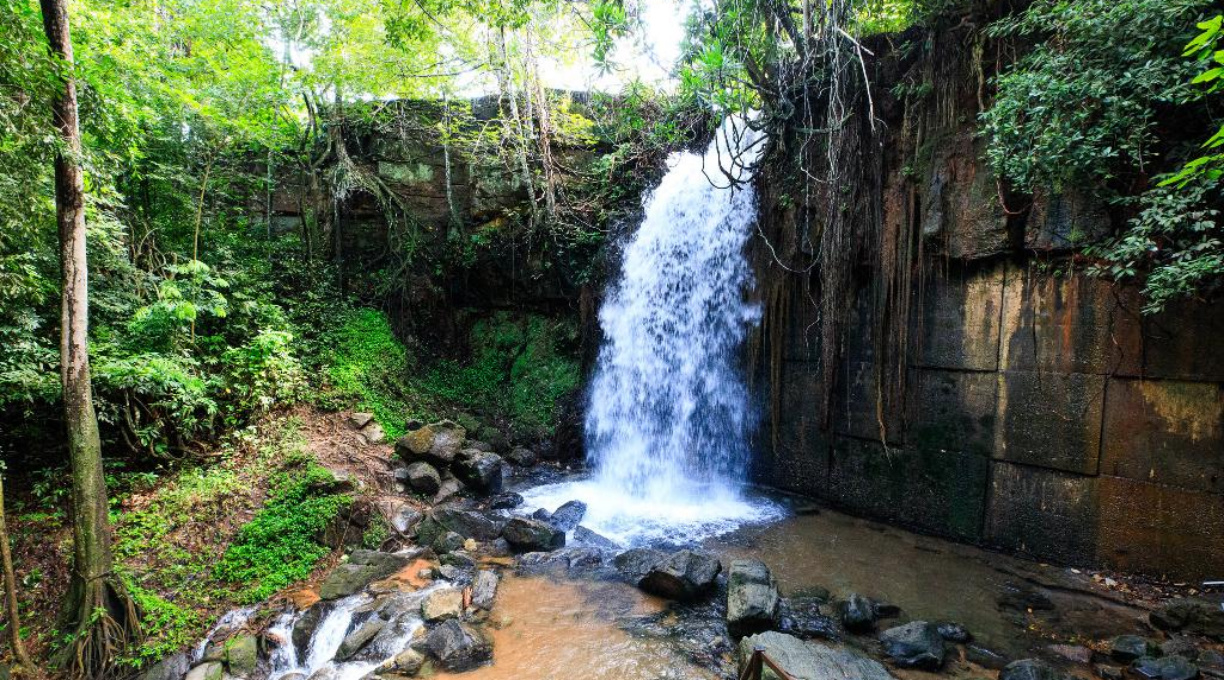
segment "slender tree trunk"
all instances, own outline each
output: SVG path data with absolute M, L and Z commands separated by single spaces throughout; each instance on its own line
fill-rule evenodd
M 53 105 L 54 123 L 64 145 L 54 164 L 62 282 L 61 339 L 61 378 L 70 458 L 72 463 L 74 544 L 70 586 L 63 613 L 65 630 L 73 634 L 73 641 L 63 651 L 61 661 L 75 677 L 102 677 L 113 664 L 115 656 L 140 632 L 136 609 L 120 580 L 112 572 L 111 534 L 97 420 L 92 400 L 87 340 L 88 324 L 88 291 L 83 177 L 80 162 L 81 149 L 72 48 L 65 0 L 40 0 L 51 54 L 60 58 L 68 70 Z
M 15 575 L 11 555 L 4 511 L 3 476 L 0 474 L 0 564 L 3 570 L 4 590 L 6 601 L 6 613 L 9 625 L 10 641 L 13 654 L 19 667 L 24 671 L 31 671 L 34 667 L 26 651 L 22 640 L 15 581 Z

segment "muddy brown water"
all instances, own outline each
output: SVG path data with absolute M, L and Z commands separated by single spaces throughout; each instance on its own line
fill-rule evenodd
M 804 595 L 823 588 L 839 599 L 854 591 L 901 607 L 902 615 L 896 622 L 919 619 L 958 622 L 972 631 L 974 643 L 1010 659 L 1049 654 L 1047 647 L 1054 643 L 1081 644 L 1124 633 L 1143 631 L 1144 611 L 1090 592 L 1083 583 L 1088 577 L 1068 578 L 1070 571 L 906 531 L 826 510 L 759 526 L 748 526 L 703 544 L 727 564 L 736 557 L 754 557 L 769 564 L 784 595 Z M 489 628 L 494 639 L 494 663 L 461 676 L 473 680 L 498 680 L 511 678 L 617 680 L 703 680 L 720 677 L 713 671 L 696 665 L 665 639 L 626 633 L 626 621 L 666 611 L 669 605 L 626 584 L 507 575 L 502 582 Z
M 436 677 L 461 677 L 467 680 L 572 680 L 579 678 L 586 680 L 715 680 L 718 676 L 691 664 L 676 650 L 664 641 L 631 635 L 620 628 L 625 619 L 662 612 L 667 606 L 664 601 L 646 595 L 626 584 L 576 581 L 554 581 L 546 577 L 507 576 L 501 583 L 488 628 L 494 641 L 494 664 L 458 675 L 439 673 Z
M 901 607 L 903 620 L 949 621 L 962 624 L 971 632 L 977 644 L 1011 658 L 1020 658 L 1053 643 L 1076 643 L 1143 630 L 1146 612 L 1091 592 L 1087 576 L 1076 576 L 1066 568 L 1045 565 L 912 532 L 822 509 L 816 513 L 793 516 L 774 524 L 747 527 L 705 543 L 705 547 L 724 557 L 724 564 L 736 557 L 756 557 L 770 566 L 784 595 L 803 595 L 822 587 L 840 599 L 854 592 Z

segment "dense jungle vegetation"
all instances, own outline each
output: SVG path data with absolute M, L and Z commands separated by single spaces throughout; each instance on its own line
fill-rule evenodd
M 602 282 L 603 252 L 673 150 L 698 142 L 726 114 L 750 115 L 769 135 L 763 165 L 793 165 L 790 195 L 811 197 L 808 261 L 789 266 L 817 274 L 825 338 L 837 338 L 853 273 L 865 260 L 888 281 L 887 305 L 909 304 L 901 281 L 914 258 L 883 248 L 871 197 L 871 149 L 882 145 L 884 97 L 936 116 L 943 75 L 915 73 L 890 93 L 877 90 L 877 55 L 931 56 L 941 35 L 955 35 L 979 66 L 977 130 L 1003 199 L 1014 208 L 1045 192 L 1082 187 L 1107 201 L 1124 227 L 1108 237 L 1076 245 L 1073 261 L 1100 276 L 1139 283 L 1152 313 L 1181 298 L 1215 296 L 1224 277 L 1224 234 L 1220 218 L 1224 149 L 1219 92 L 1224 83 L 1224 25 L 1209 0 L 720 0 L 696 5 L 678 61 L 663 82 L 635 79 L 618 60 L 643 33 L 642 7 L 629 0 L 414 0 L 42 0 L 0 0 L 0 455 L 15 568 L 7 568 L 6 657 L 28 674 L 90 677 L 131 672 L 191 643 L 230 605 L 259 602 L 306 577 L 334 551 L 324 531 L 354 497 L 306 452 L 303 419 L 316 411 L 370 411 L 390 439 L 403 434 L 407 421 L 461 417 L 517 442 L 549 441 L 583 380 L 579 291 Z M 354 159 L 364 135 L 395 133 L 408 125 L 440 144 L 448 171 L 461 157 L 498 168 L 525 198 L 497 215 L 465 220 L 451 204 L 450 225 L 430 227 Z M 534 308 L 449 311 L 446 292 L 493 260 L 511 255 L 563 273 L 571 304 L 562 313 Z M 365 195 L 387 224 L 389 245 L 372 266 L 349 259 L 339 207 Z M 576 60 L 622 78 L 616 92 L 582 98 L 552 86 L 550 72 Z M 84 251 L 63 248 L 71 176 L 81 181 Z M 71 271 L 87 272 L 87 314 L 68 314 Z M 301 215 L 290 227 L 272 218 L 290 176 Z M 421 119 L 392 105 L 399 100 L 433 101 L 442 113 Z M 74 86 L 80 140 L 62 123 L 68 85 Z M 55 42 L 49 15 L 67 17 L 72 50 Z M 88 355 L 61 348 L 61 336 L 87 332 Z M 496 114 L 476 117 L 471 99 L 491 94 Z M 60 374 L 70 355 L 93 372 Z M 578 148 L 590 164 L 581 167 L 561 150 Z M 431 317 L 413 302 L 432 294 Z

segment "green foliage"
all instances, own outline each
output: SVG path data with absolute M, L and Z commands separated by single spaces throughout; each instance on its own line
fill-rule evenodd
M 992 36 L 1035 42 L 1034 48 L 997 78 L 998 96 L 980 120 L 989 142 L 987 155 L 996 172 L 1022 191 L 1055 190 L 1080 181 L 1104 187 L 1114 180 L 1143 170 L 1153 158 L 1157 107 L 1185 103 L 1193 94 L 1189 84 L 1192 67 L 1180 58 L 1178 46 L 1185 42 L 1185 28 L 1210 3 L 1205 0 L 1036 0 L 1026 11 L 999 21 L 988 29 Z
M 385 315 L 375 310 L 358 308 L 347 314 L 338 329 L 328 335 L 324 343 L 328 347 L 327 374 L 330 391 L 323 394 L 321 405 L 346 406 L 352 401 L 357 409 L 373 413 L 389 438 L 397 438 L 405 433 L 405 423 L 411 409 L 405 387 L 409 374 L 409 357 L 406 349 L 396 337 Z
M 1224 42 L 1224 15 L 1216 15 L 1213 19 L 1197 24 L 1202 32 L 1185 47 L 1184 56 L 1192 57 L 1208 68 L 1193 79 L 1192 85 L 1206 85 L 1204 94 L 1214 94 L 1224 89 L 1224 49 L 1219 49 Z M 1217 181 L 1224 177 L 1224 150 L 1224 125 L 1202 145 L 1209 153 L 1189 161 L 1180 171 L 1165 179 L 1161 184 L 1183 187 L 1197 179 Z
M 334 474 L 311 461 L 300 467 L 277 473 L 273 479 L 269 498 L 264 506 L 249 523 L 243 526 L 216 568 L 216 574 L 221 580 L 246 585 L 243 599 L 252 602 L 264 599 L 285 587 L 308 576 L 319 560 L 331 551 L 322 542 L 326 530 L 352 501 L 350 495 L 320 491 L 335 482 Z
M 1143 278 L 1144 313 L 1160 312 L 1171 300 L 1194 297 L 1224 277 L 1224 226 L 1218 206 L 1222 197 L 1218 181 L 1199 176 L 1177 188 L 1161 186 L 1137 199 L 1141 212 L 1117 239 L 1086 249 L 1088 254 L 1105 260 L 1104 264 L 1096 265 L 1091 272 L 1118 280 Z
M 424 393 L 440 400 L 509 420 L 517 436 L 540 439 L 551 434 L 556 423 L 560 399 L 573 391 L 580 381 L 580 368 L 572 352 L 576 342 L 576 330 L 568 323 L 531 315 L 518 319 L 506 313 L 499 313 L 474 325 L 471 333 L 472 357 L 468 362 L 439 361 L 424 377 L 420 385 Z

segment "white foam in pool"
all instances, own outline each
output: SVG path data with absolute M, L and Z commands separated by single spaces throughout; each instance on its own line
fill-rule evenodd
M 716 485 L 690 488 L 667 499 L 654 496 L 644 498 L 596 480 L 582 480 L 540 486 L 522 492 L 525 501 L 521 509 L 526 515 L 538 508 L 554 511 L 565 502 L 576 499 L 587 504 L 587 510 L 582 525 L 626 547 L 631 547 L 666 543 L 687 544 L 728 533 L 743 525 L 773 521 L 783 517 L 785 512 L 781 506 L 764 499 L 748 499 L 732 490 Z

